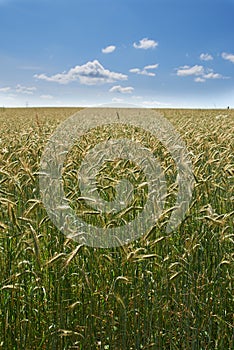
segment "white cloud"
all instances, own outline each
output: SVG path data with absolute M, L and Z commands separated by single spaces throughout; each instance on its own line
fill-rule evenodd
M 149 76 L 154 77 L 156 74 L 152 72 L 148 72 L 147 70 L 143 70 L 138 74 Z
M 4 93 L 9 91 L 12 89 L 9 87 L 2 87 L 4 88 L 0 88 L 0 92 L 4 92 Z
M 177 70 L 177 75 L 180 76 L 184 76 L 199 75 L 203 75 L 204 71 L 204 67 L 203 66 L 195 65 L 191 67 L 189 66 L 183 66 L 178 69 Z
M 138 68 L 132 68 L 134 69 L 130 69 L 129 72 L 133 73 L 140 74 L 141 70 Z
M 138 44 L 134 42 L 133 47 L 137 49 L 150 49 L 154 48 L 158 46 L 158 42 L 155 41 L 147 38 L 144 38 L 140 40 Z
M 213 56 L 209 54 L 205 53 L 203 53 L 200 55 L 200 59 L 203 61 L 208 61 L 213 60 Z
M 151 76 L 152 76 L 152 77 L 156 75 L 156 74 L 152 72 L 148 72 L 148 70 L 155 69 L 159 66 L 159 64 L 155 64 L 153 65 L 149 65 L 145 66 L 142 70 L 138 68 L 133 68 L 129 70 L 129 72 L 142 75 Z
M 220 79 L 224 77 L 221 75 L 222 74 L 211 72 L 210 72 L 208 73 L 203 75 L 203 78 L 208 79 Z
M 113 99 L 112 97 L 112 102 L 120 103 L 124 101 L 124 99 L 114 97 Z
M 125 94 L 128 93 L 132 93 L 134 90 L 134 88 L 129 86 L 130 87 L 122 87 L 119 85 L 115 86 L 114 86 L 108 91 L 113 92 L 121 93 Z
M 116 48 L 116 46 L 112 45 L 108 46 L 106 48 L 102 49 L 102 53 L 105 53 L 106 54 L 114 52 Z
M 227 53 L 223 52 L 222 54 L 222 58 L 231 62 L 234 63 L 234 54 Z
M 45 99 L 52 99 L 55 98 L 51 95 L 41 95 L 40 98 Z
M 225 79 L 228 77 L 225 77 L 218 73 L 214 73 L 212 69 L 207 69 L 205 70 L 203 66 L 200 66 L 196 65 L 191 67 L 189 66 L 184 66 L 177 69 L 177 76 L 184 76 L 182 77 L 191 76 L 196 76 L 196 78 L 194 78 L 194 81 L 199 83 L 204 82 L 208 79 Z
M 19 84 L 16 87 L 15 91 L 18 93 L 31 95 L 35 92 L 33 91 L 36 91 L 36 87 L 26 87 Z
M 132 68 L 134 69 L 130 69 L 129 72 L 142 75 L 151 76 L 155 76 L 156 74 L 152 72 L 149 72 L 146 70 L 145 69 L 141 70 L 138 68 Z
M 206 81 L 205 79 L 200 77 L 196 77 L 194 80 L 195 82 L 199 82 L 202 83 Z
M 57 75 L 48 76 L 45 74 L 34 75 L 35 78 L 43 80 L 50 82 L 54 82 L 62 84 L 67 84 L 71 82 L 79 80 L 81 84 L 90 85 L 105 83 L 112 83 L 116 81 L 123 80 L 127 80 L 127 75 L 120 73 L 113 72 L 105 68 L 100 64 L 98 60 L 93 60 L 95 61 L 90 61 L 85 64 L 80 66 L 78 65 L 66 72 L 55 74 Z
M 154 69 L 158 68 L 159 64 L 155 64 L 151 65 L 148 65 L 143 68 L 146 70 L 150 69 Z

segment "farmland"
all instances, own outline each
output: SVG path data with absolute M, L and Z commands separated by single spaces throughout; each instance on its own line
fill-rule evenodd
M 95 248 L 80 244 L 62 234 L 51 222 L 41 200 L 39 185 L 40 158 L 48 140 L 59 124 L 80 109 L 74 108 L 29 108 L 13 109 L 1 108 L 0 113 L 0 325 L 0 349 L 15 350 L 112 349 L 116 350 L 157 349 L 190 349 L 197 350 L 214 349 L 221 350 L 234 348 L 233 327 L 233 295 L 234 191 L 234 110 L 184 110 L 172 109 L 158 110 L 170 121 L 186 144 L 192 161 L 195 183 L 191 205 L 184 221 L 173 232 L 167 233 L 165 229 L 175 197 L 175 167 L 168 151 L 154 140 L 149 145 L 159 158 L 166 177 L 169 195 L 166 201 L 165 211 L 153 228 L 131 243 L 113 248 Z M 64 178 L 67 197 L 76 211 L 82 211 L 82 206 L 77 208 L 76 196 L 77 186 L 73 179 L 72 172 L 77 163 L 77 157 L 82 157 L 85 148 L 95 144 L 98 134 L 89 134 L 89 140 L 82 140 L 82 152 L 75 151 L 71 155 Z M 111 137 L 112 131 L 107 128 L 103 133 L 104 138 Z M 134 164 L 127 165 L 134 170 Z M 109 191 L 106 196 L 114 195 Z M 102 187 L 109 185 L 103 182 Z M 95 226 L 95 220 L 90 219 Z

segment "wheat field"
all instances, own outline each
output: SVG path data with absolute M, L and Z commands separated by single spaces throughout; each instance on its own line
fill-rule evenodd
M 59 124 L 80 109 L 76 108 L 25 108 L 13 109 L 1 108 L 0 113 L 0 333 L 0 350 L 36 350 L 43 349 L 54 350 L 77 349 L 84 350 L 97 349 L 130 350 L 163 349 L 222 350 L 234 349 L 233 310 L 234 181 L 234 110 L 189 110 L 170 109 L 158 110 L 171 122 L 186 144 L 191 156 L 195 181 L 192 203 L 185 219 L 177 229 L 168 234 L 165 229 L 175 198 L 175 167 L 170 155 L 165 148 L 154 140 L 147 139 L 147 146 L 157 153 L 165 173 L 169 193 L 164 213 L 152 229 L 130 244 L 114 248 L 94 248 L 79 244 L 63 235 L 51 222 L 41 200 L 39 185 L 39 173 L 40 157 L 49 138 Z M 85 209 L 77 200 L 77 184 L 73 173 L 86 150 L 94 145 L 98 137 L 110 138 L 114 130 L 108 129 L 93 132 L 74 149 L 65 167 L 64 182 L 67 197 L 74 209 L 94 225 L 103 225 L 102 220 L 110 219 L 84 214 Z M 113 188 L 108 190 L 110 184 L 101 178 L 100 183 L 104 196 L 110 198 L 114 196 Z M 144 181 L 144 176 L 133 164 L 125 163 L 127 173 L 135 172 L 139 175 L 134 181 Z M 108 175 L 116 173 L 123 164 L 112 164 L 112 168 L 107 168 Z M 143 199 L 138 198 L 137 204 L 144 202 L 145 191 L 141 191 Z

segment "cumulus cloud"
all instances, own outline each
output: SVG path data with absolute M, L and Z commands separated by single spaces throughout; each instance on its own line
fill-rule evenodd
M 148 65 L 143 68 L 146 70 L 150 69 L 154 69 L 158 68 L 159 64 L 155 64 L 151 65 Z
M 216 73 L 211 69 L 207 69 L 205 70 L 203 66 L 196 65 L 191 67 L 189 66 L 184 66 L 177 69 L 177 75 L 180 76 L 184 77 L 189 76 L 195 76 L 194 81 L 197 82 L 204 82 L 209 79 L 225 79 L 228 77 L 225 77 L 218 73 Z
M 202 53 L 200 56 L 200 60 L 204 61 L 208 61 L 213 60 L 213 56 L 207 53 Z
M 222 58 L 231 62 L 234 63 L 234 54 L 227 53 L 223 52 L 222 54 Z
M 142 75 L 151 76 L 155 76 L 155 73 L 151 72 L 148 72 L 148 71 L 144 69 L 142 70 L 138 68 L 132 68 L 134 69 L 130 69 L 129 72 Z
M 140 40 L 139 43 L 135 43 L 134 41 L 133 47 L 137 49 L 150 49 L 154 48 L 158 46 L 158 42 L 155 41 L 147 38 L 144 38 Z
M 133 73 L 140 74 L 141 70 L 138 68 L 132 68 L 134 69 L 130 69 L 129 72 Z
M 196 77 L 194 80 L 196 82 L 198 82 L 202 83 L 206 81 L 206 79 L 200 77 Z
M 149 72 L 148 70 L 156 69 L 159 65 L 160 64 L 155 64 L 153 65 L 148 65 L 146 66 L 142 69 L 137 68 L 133 68 L 128 71 L 131 73 L 139 74 L 141 75 L 152 76 L 152 77 L 156 75 L 154 72 Z
M 3 93 L 10 91 L 12 89 L 9 87 L 2 87 L 1 89 L 0 87 L 0 92 L 4 92 Z
M 218 73 L 214 73 L 213 71 L 208 73 L 203 75 L 203 78 L 208 79 L 220 79 L 224 77 L 220 74 Z
M 134 91 L 134 88 L 129 86 L 130 87 L 122 87 L 119 85 L 115 85 L 117 86 L 114 86 L 108 91 L 113 92 L 114 92 L 126 94 L 131 93 Z
M 177 69 L 177 75 L 180 76 L 187 76 L 198 75 L 202 75 L 204 72 L 204 68 L 203 66 L 195 65 L 191 67 L 186 65 Z
M 113 99 L 112 97 L 112 102 L 119 103 L 123 102 L 125 100 L 121 98 L 118 98 L 114 97 Z
M 31 95 L 35 92 L 33 91 L 36 91 L 36 87 L 26 87 L 19 84 L 16 87 L 15 91 L 18 93 Z
M 78 65 L 71 69 L 67 72 L 59 73 L 51 76 L 47 76 L 46 74 L 39 74 L 34 75 L 35 78 L 43 80 L 50 82 L 54 82 L 62 84 L 67 84 L 79 80 L 81 84 L 90 85 L 100 84 L 105 83 L 112 83 L 116 81 L 123 80 L 127 80 L 127 75 L 120 73 L 113 72 L 105 68 L 100 64 L 98 60 L 93 60 L 95 61 L 90 61 L 85 64 L 80 66 Z
M 107 47 L 102 49 L 102 53 L 106 54 L 114 52 L 116 48 L 116 46 L 112 45 L 108 46 Z
M 27 87 L 20 84 L 19 84 L 15 86 L 17 87 L 6 87 L 0 88 L 0 92 L 5 93 L 9 92 L 9 91 L 20 94 L 24 94 L 31 95 L 37 90 L 36 87 Z M 14 96 L 16 96 L 15 94 Z

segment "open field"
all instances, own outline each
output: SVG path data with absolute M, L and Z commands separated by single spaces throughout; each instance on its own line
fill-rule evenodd
M 51 222 L 40 199 L 38 173 L 41 154 L 50 136 L 60 122 L 79 110 L 74 108 L 44 108 L 4 109 L 0 110 L 0 309 L 0 350 L 21 350 L 110 349 L 117 350 L 160 349 L 225 350 L 234 349 L 233 306 L 234 187 L 234 110 L 180 110 L 166 109 L 161 111 L 174 126 L 186 143 L 191 155 L 196 183 L 190 209 L 185 220 L 174 232 L 167 234 L 165 228 L 175 196 L 175 168 L 169 153 L 158 143 L 148 144 L 161 160 L 161 165 L 165 172 L 169 194 L 164 213 L 153 229 L 131 244 L 115 248 L 102 249 L 86 247 L 66 238 Z M 74 194 L 77 189 L 72 170 L 76 165 L 74 157 L 82 156 L 84 150 L 97 140 L 94 132 L 93 139 L 83 140 L 81 153 L 72 154 L 65 176 L 66 195 L 78 212 L 82 207 L 77 208 Z M 103 133 L 106 139 L 112 135 L 107 128 Z M 113 196 L 110 190 L 106 196 Z M 108 184 L 102 183 L 103 188 Z

